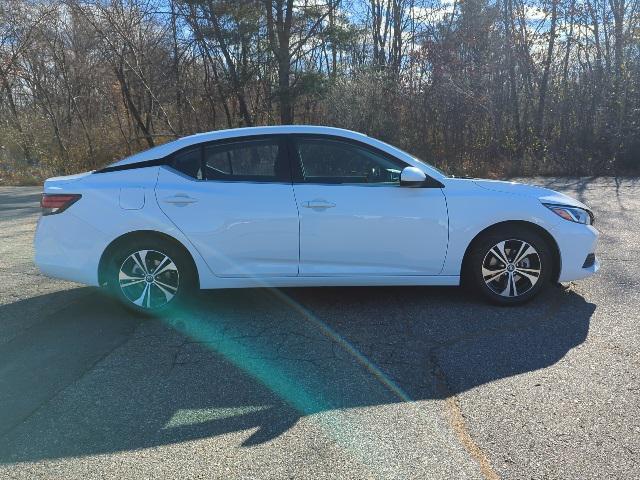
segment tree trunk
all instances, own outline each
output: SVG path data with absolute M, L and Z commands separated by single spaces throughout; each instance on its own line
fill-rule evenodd
M 541 78 L 539 90 L 539 99 L 535 126 L 536 136 L 540 139 L 543 133 L 545 106 L 546 98 L 548 91 L 548 86 L 556 35 L 557 19 L 557 14 L 558 0 L 552 0 L 551 24 L 549 30 L 549 39 L 542 78 Z
M 519 102 L 517 91 L 517 81 L 515 63 L 513 56 L 513 32 L 514 28 L 513 17 L 513 5 L 512 0 L 504 0 L 504 8 L 503 17 L 505 32 L 505 50 L 509 76 L 509 90 L 511 115 L 514 123 L 514 127 L 516 131 L 516 143 L 521 147 L 522 135 L 520 119 Z
M 267 19 L 267 27 L 269 42 L 272 50 L 277 61 L 278 79 L 278 96 L 280 107 L 280 120 L 281 124 L 290 124 L 294 123 L 294 108 L 290 77 L 291 73 L 291 29 L 293 16 L 294 0 L 270 0 L 265 0 L 265 4 Z M 275 5 L 276 17 L 273 16 L 273 9 Z M 286 1 L 286 7 L 283 3 Z
M 138 108 L 132 98 L 128 83 L 125 77 L 123 66 L 119 65 L 114 72 L 120 85 L 123 98 L 127 109 L 131 114 L 136 122 L 136 126 L 141 130 L 149 148 L 154 147 L 155 145 L 153 137 L 150 131 L 148 122 L 144 122 Z

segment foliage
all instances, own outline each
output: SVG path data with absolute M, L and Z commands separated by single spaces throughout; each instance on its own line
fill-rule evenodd
M 0 11 L 0 182 L 38 182 L 42 176 L 92 169 L 155 144 L 195 132 L 242 126 L 287 123 L 319 123 L 357 130 L 395 144 L 455 174 L 495 175 L 639 173 L 640 165 L 640 0 L 217 0 L 3 0 Z

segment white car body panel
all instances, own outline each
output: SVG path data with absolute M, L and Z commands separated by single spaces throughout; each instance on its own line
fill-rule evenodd
M 449 210 L 450 238 L 447 260 L 442 271 L 443 275 L 459 274 L 467 247 L 478 234 L 490 226 L 506 221 L 521 221 L 534 224 L 546 230 L 554 239 L 559 250 L 561 260 L 559 281 L 564 282 L 584 278 L 596 272 L 599 264 L 587 269 L 581 268 L 587 254 L 595 252 L 598 234 L 594 227 L 565 221 L 543 205 L 542 201 L 586 208 L 582 203 L 563 194 L 542 188 L 512 182 L 484 181 L 451 178 L 444 182 Z M 484 188 L 488 183 L 494 188 Z
M 34 240 L 35 248 L 35 262 L 46 275 L 95 286 L 99 285 L 98 268 L 101 255 L 112 241 L 125 234 L 138 231 L 156 231 L 174 238 L 185 246 L 193 258 L 200 275 L 206 277 L 209 270 L 205 262 L 189 241 L 166 217 L 155 200 L 154 190 L 159 168 L 155 167 L 102 174 L 78 176 L 69 182 L 67 177 L 46 180 L 43 193 L 82 193 L 82 199 L 62 214 L 40 217 Z M 120 208 L 120 191 L 127 188 L 143 189 L 145 199 L 143 208 L 135 210 Z
M 221 277 L 243 276 L 247 277 L 298 276 L 299 242 L 299 223 L 292 184 L 270 183 L 196 181 L 168 167 L 160 167 L 156 195 L 159 207 L 192 243 L 205 260 L 214 274 Z M 174 196 L 184 196 L 196 201 L 191 204 L 169 203 Z
M 323 134 L 357 140 L 385 151 L 442 183 L 444 188 L 416 188 L 374 185 L 339 185 L 198 181 L 163 165 L 53 178 L 45 182 L 44 193 L 79 193 L 83 197 L 63 213 L 41 217 L 35 236 L 36 265 L 47 275 L 90 285 L 99 285 L 99 260 L 109 244 L 127 233 L 142 231 L 158 232 L 171 237 L 186 247 L 196 266 L 201 288 L 220 288 L 351 285 L 458 285 L 464 255 L 471 241 L 486 228 L 508 220 L 532 223 L 548 232 L 557 245 L 560 258 L 559 281 L 578 280 L 598 271 L 598 263 L 582 269 L 586 255 L 595 252 L 598 234 L 594 227 L 566 221 L 547 209 L 542 202 L 587 208 L 582 203 L 551 190 L 508 182 L 450 178 L 399 149 L 356 132 L 324 127 L 287 126 L 238 129 L 194 135 L 136 154 L 112 165 L 119 166 L 159 159 L 186 146 L 219 139 L 272 134 Z M 166 198 L 180 194 L 195 198 L 197 202 L 179 206 L 162 201 Z M 334 205 L 329 208 L 306 208 L 306 202 L 318 201 Z
M 294 188 L 300 214 L 300 272 L 301 276 L 366 275 L 440 275 L 445 258 L 448 238 L 447 208 L 444 195 L 440 188 L 406 188 L 398 186 L 374 185 L 337 185 L 295 184 Z

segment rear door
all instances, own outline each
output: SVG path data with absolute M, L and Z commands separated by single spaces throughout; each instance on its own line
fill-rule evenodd
M 405 275 L 436 275 L 441 272 L 446 252 L 448 239 L 448 218 L 445 197 L 440 188 L 413 188 L 400 186 L 400 172 L 407 164 L 396 158 L 360 142 L 324 136 L 293 135 L 291 149 L 296 162 L 294 188 L 300 214 L 300 276 Z
M 216 275 L 236 277 L 293 276 L 298 275 L 299 245 L 298 214 L 293 191 L 286 144 L 282 137 L 272 135 L 224 141 L 191 147 L 178 152 L 171 157 L 170 166 L 161 167 L 156 190 L 156 196 L 160 207 L 173 223 L 190 239 Z

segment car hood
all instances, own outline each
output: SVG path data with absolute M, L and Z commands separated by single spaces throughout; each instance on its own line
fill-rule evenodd
M 565 194 L 542 187 L 514 182 L 493 180 L 473 179 L 472 182 L 478 186 L 485 189 L 502 193 L 518 195 L 532 197 L 536 198 L 545 203 L 560 204 L 578 207 L 585 209 L 589 208 L 581 202 Z

